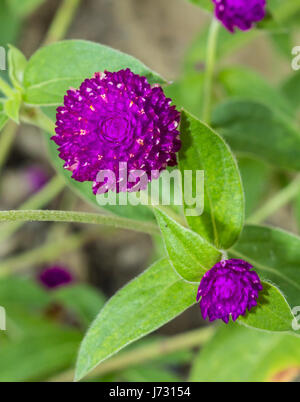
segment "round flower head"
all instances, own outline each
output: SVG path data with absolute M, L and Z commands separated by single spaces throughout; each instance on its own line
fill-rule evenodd
M 128 69 L 115 72 L 96 73 L 93 78 L 85 80 L 78 90 L 69 90 L 64 99 L 64 106 L 57 108 L 56 135 L 52 138 L 59 147 L 59 155 L 65 162 L 64 167 L 72 172 L 72 177 L 78 181 L 93 181 L 93 193 L 102 193 L 109 190 L 122 191 L 135 191 L 135 186 L 139 184 L 140 180 L 129 175 L 136 170 L 148 175 L 146 182 L 151 179 L 151 170 L 157 173 L 152 176 L 157 178 L 160 172 L 168 166 L 176 165 L 176 153 L 180 148 L 181 144 L 177 128 L 180 120 L 180 114 L 171 103 L 171 99 L 166 98 L 161 87 L 156 85 L 151 86 L 145 77 L 137 75 Z M 98 172 L 107 170 L 114 173 L 115 185 L 111 185 L 108 179 L 98 179 Z M 121 169 L 119 164 L 126 165 L 126 173 Z
M 66 268 L 59 266 L 51 266 L 53 267 L 48 267 L 43 270 L 40 274 L 38 278 L 42 285 L 47 288 L 49 289 L 53 289 L 58 287 L 67 285 L 73 282 L 73 277 L 71 273 Z
M 240 315 L 245 314 L 248 307 L 248 310 L 257 305 L 258 294 L 263 288 L 259 277 L 255 271 L 251 271 L 252 265 L 242 260 L 234 259 L 220 261 L 203 276 L 198 289 L 197 302 L 201 299 L 200 304 L 202 315 L 205 320 L 208 315 L 210 322 L 220 318 L 227 324 L 231 316 L 234 322 Z
M 251 28 L 254 23 L 258 22 L 264 18 L 266 13 L 265 9 L 266 5 L 266 0 L 212 0 L 215 5 L 215 15 L 223 24 L 229 31 L 233 33 L 235 28 L 236 27 L 242 30 L 247 30 Z

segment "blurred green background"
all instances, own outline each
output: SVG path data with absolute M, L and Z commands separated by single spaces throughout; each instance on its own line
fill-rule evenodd
M 0 305 L 5 307 L 7 314 L 7 331 L 0 332 L 0 381 L 31 381 L 65 379 L 63 372 L 73 369 L 80 341 L 89 324 L 108 298 L 164 252 L 160 239 L 152 239 L 148 236 L 120 230 L 47 223 L 31 223 L 17 226 L 0 224 Z M 106 44 L 133 55 L 174 83 L 166 90 L 178 106 L 184 106 L 198 116 L 202 106 L 201 97 L 207 28 L 210 16 L 184 0 L 83 0 L 66 37 L 90 40 Z M 118 366 L 118 361 L 105 369 L 94 379 L 98 381 L 177 381 L 191 379 L 196 381 L 207 380 L 295 380 L 299 372 L 290 340 L 282 336 L 262 334 L 244 329 L 233 329 L 230 338 L 222 329 L 197 358 L 189 377 L 190 369 L 198 348 L 188 348 L 147 361 Z M 222 29 L 218 57 L 219 80 L 228 90 L 227 96 L 235 85 L 229 76 L 240 77 L 239 88 L 243 95 L 242 80 L 253 80 L 253 88 L 264 78 L 272 86 L 279 86 L 291 73 L 291 48 L 300 43 L 298 18 L 291 32 L 283 31 L 267 34 L 256 30 L 233 37 Z M 48 187 L 37 188 L 31 173 L 33 169 L 49 183 L 54 171 L 48 159 L 41 134 L 32 127 L 23 126 L 7 141 L 12 148 L 7 160 L 0 163 L 0 206 L 2 210 L 18 208 L 37 192 Z M 0 45 L 15 44 L 29 57 L 41 44 L 53 17 L 61 2 L 57 0 L 0 0 Z M 251 157 L 240 154 L 239 161 L 247 198 L 247 215 L 287 183 L 290 175 Z M 129 353 L 132 348 L 158 345 L 166 338 L 204 325 L 199 308 L 195 306 L 152 335 L 122 352 Z M 31 201 L 30 208 L 72 209 L 90 211 L 95 210 L 79 198 L 57 179 L 52 185 L 56 188 L 57 196 L 49 202 L 45 193 Z M 56 264 L 67 267 L 75 279 L 73 284 L 50 291 L 44 288 L 38 280 L 39 273 L 46 267 Z M 283 208 L 267 221 L 298 234 L 300 225 L 300 196 L 298 201 Z M 255 346 L 242 359 L 238 348 L 235 362 L 242 361 L 244 367 L 250 367 L 247 372 L 236 364 L 230 364 L 227 353 L 232 344 L 242 343 L 246 339 Z M 278 354 L 267 356 L 265 366 L 261 367 L 261 353 L 271 341 Z M 216 86 L 215 102 L 224 97 L 224 87 Z M 241 65 L 255 70 L 258 75 L 239 69 L 231 70 L 232 65 Z M 286 107 L 279 99 L 271 99 L 281 110 Z M 293 100 L 294 104 L 300 104 L 300 90 Z M 208 365 L 202 368 L 204 358 Z M 213 356 L 212 350 L 217 351 L 217 357 Z M 268 92 L 267 88 L 264 92 L 267 100 Z

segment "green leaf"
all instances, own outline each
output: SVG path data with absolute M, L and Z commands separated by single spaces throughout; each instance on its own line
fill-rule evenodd
M 213 5 L 211 1 L 212 0 L 187 0 L 190 2 L 206 10 L 207 11 L 213 11 Z
M 296 71 L 298 72 L 295 72 L 288 77 L 283 83 L 281 89 L 282 91 L 290 102 L 294 111 L 298 110 L 300 107 L 300 70 Z
M 62 105 L 64 93 L 71 87 L 77 88 L 84 79 L 92 77 L 94 73 L 106 70 L 111 71 L 117 71 L 125 68 L 129 68 L 135 73 L 147 77 L 150 83 L 163 83 L 164 81 L 160 76 L 150 70 L 142 63 L 133 57 L 106 46 L 91 42 L 80 40 L 68 40 L 49 45 L 38 50 L 30 59 L 25 70 L 24 78 L 25 98 L 26 102 L 33 105 Z
M 0 101 L 0 130 L 2 130 L 2 129 L 6 124 L 8 120 L 8 117 L 4 111 L 4 108 L 2 103 Z
M 181 313 L 195 302 L 197 286 L 185 282 L 177 275 L 166 259 L 160 260 L 114 295 L 100 312 L 98 316 L 85 336 L 80 349 L 77 364 L 75 380 L 81 380 L 87 373 L 104 360 L 116 353 L 127 345 L 155 330 Z
M 9 311 L 9 317 L 15 319 L 13 324 L 10 319 L 7 324 L 7 334 L 14 334 L 14 341 L 5 340 L 7 341 L 1 344 L 0 353 L 0 382 L 14 382 L 35 381 L 44 380 L 59 372 L 70 368 L 74 362 L 81 337 L 81 333 L 65 326 L 60 326 L 46 320 L 30 315 L 24 311 L 19 311 L 18 316 Z M 23 331 L 23 322 L 26 321 L 26 326 L 31 329 L 30 333 Z
M 242 316 L 237 320 L 248 327 L 274 332 L 288 332 L 292 331 L 292 325 L 294 318 L 289 305 L 280 291 L 273 285 L 266 282 L 262 282 L 263 287 L 263 291 L 260 292 L 257 306 L 251 309 L 251 311 L 246 313 L 244 317 Z
M 223 325 L 220 327 L 214 337 L 208 342 L 204 346 L 199 352 L 192 367 L 190 381 L 213 382 L 262 382 L 269 381 L 278 373 L 289 368 L 300 366 L 300 339 L 292 336 L 276 333 L 267 333 L 248 329 L 241 326 L 232 324 L 227 326 Z
M 187 210 L 191 208 L 186 202 L 186 189 L 184 189 L 184 197 L 186 218 L 190 227 L 208 241 L 220 249 L 226 249 L 232 246 L 236 241 L 242 229 L 244 220 L 244 196 L 240 176 L 236 162 L 228 147 L 219 135 L 206 125 L 183 110 L 181 120 L 181 131 L 182 147 L 179 155 L 180 169 L 184 179 L 184 171 L 191 171 L 195 173 L 198 170 L 204 170 L 204 213 L 200 216 L 187 216 Z M 196 189 L 197 185 L 193 179 L 193 194 L 197 194 Z
M 245 260 L 252 264 L 262 280 L 268 281 L 276 285 L 284 295 L 292 310 L 296 306 L 300 306 L 300 249 L 300 238 L 282 230 L 266 226 L 246 225 L 244 230 L 237 244 L 230 250 L 230 254 L 236 258 L 240 258 Z
M 22 89 L 23 78 L 24 76 L 24 71 L 27 64 L 27 61 L 25 57 L 22 52 L 13 46 L 9 45 L 8 59 L 9 69 L 9 74 L 11 81 L 15 88 L 20 89 Z
M 12 12 L 17 16 L 21 18 L 25 18 L 37 9 L 45 0 L 6 0 Z
M 8 310 L 10 307 L 21 306 L 28 311 L 39 311 L 45 308 L 50 301 L 50 297 L 48 293 L 41 287 L 37 284 L 30 280 L 22 278 L 16 277 L 7 277 L 0 280 L 0 305 L 5 306 Z
M 7 100 L 5 101 L 4 106 L 4 111 L 8 117 L 15 121 L 18 125 L 19 121 L 19 113 L 21 105 L 21 96 L 20 92 L 15 91 L 11 97 Z
M 291 109 L 291 105 L 289 101 L 280 90 L 275 88 L 268 83 L 264 78 L 257 73 L 244 67 L 230 67 L 232 68 L 227 68 L 221 71 L 218 77 L 219 80 L 226 90 L 228 96 L 233 97 L 240 97 L 247 100 L 256 101 L 269 107 L 273 110 L 276 110 L 282 114 L 283 113 L 293 118 L 293 113 Z
M 299 130 L 286 118 L 278 112 L 274 111 L 263 104 L 240 99 L 231 99 L 220 104 L 215 108 L 212 119 L 213 125 L 224 137 L 235 151 L 241 153 L 251 154 L 264 160 L 280 168 L 300 170 L 300 137 Z
M 212 246 L 205 240 L 196 233 L 183 227 L 163 212 L 156 208 L 155 214 L 163 236 L 166 248 L 172 265 L 179 275 L 184 279 L 190 282 L 199 282 L 204 274 L 208 270 L 219 261 L 221 261 L 222 253 Z
M 56 302 L 60 303 L 75 314 L 85 326 L 89 325 L 91 321 L 95 318 L 99 311 L 103 306 L 105 302 L 104 296 L 98 291 L 92 287 L 86 284 L 76 284 L 74 285 L 61 287 L 55 291 L 51 293 L 51 299 Z
M 269 180 L 271 175 L 271 170 L 269 166 L 260 160 L 248 157 L 240 157 L 238 160 L 238 164 L 241 175 L 245 193 L 245 214 L 248 218 L 265 196 L 268 189 Z

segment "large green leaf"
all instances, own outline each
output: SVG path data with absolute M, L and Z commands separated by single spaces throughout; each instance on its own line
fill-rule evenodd
M 224 69 L 219 73 L 218 78 L 226 90 L 228 96 L 233 97 L 240 97 L 247 100 L 256 101 L 282 113 L 293 116 L 290 102 L 280 90 L 271 85 L 260 75 L 254 71 L 244 67 L 231 67 Z
M 153 331 L 172 319 L 195 303 L 197 286 L 187 283 L 178 276 L 165 258 L 153 265 L 146 271 L 127 285 L 116 294 L 110 300 L 101 311 L 85 336 L 79 352 L 76 371 L 76 380 L 80 380 L 92 369 L 104 360 L 116 353 L 127 345 Z
M 236 258 L 241 258 L 252 264 L 262 279 L 269 281 L 274 284 L 281 290 L 292 309 L 296 306 L 300 306 L 300 238 L 282 230 L 264 226 L 246 225 L 244 230 L 237 244 L 230 250 L 230 254 Z
M 240 176 L 236 162 L 228 147 L 219 135 L 203 123 L 184 111 L 182 113 L 180 130 L 181 130 L 182 147 L 179 156 L 181 173 L 184 180 L 184 171 L 191 171 L 195 174 L 196 170 L 204 170 L 204 210 L 202 215 L 198 216 L 186 216 L 189 226 L 212 244 L 221 249 L 228 248 L 234 244 L 238 237 L 242 229 L 244 220 L 244 196 Z M 196 183 L 193 179 L 193 194 L 196 194 Z M 185 212 L 192 207 L 185 204 Z
M 163 83 L 164 81 L 160 76 L 150 70 L 142 63 L 133 57 L 106 46 L 91 42 L 80 40 L 69 40 L 56 43 L 39 49 L 30 59 L 25 70 L 24 77 L 24 83 L 25 93 L 24 98 L 27 103 L 34 105 L 60 105 L 63 101 L 63 97 L 66 91 L 71 87 L 77 88 L 84 79 L 92 77 L 94 73 L 106 70 L 111 71 L 117 71 L 122 69 L 129 68 L 135 73 L 147 77 L 150 83 Z
M 281 88 L 283 93 L 285 94 L 286 98 L 288 98 L 294 110 L 295 110 L 299 109 L 300 105 L 300 70 L 296 72 L 295 72 L 286 79 L 283 83 Z
M 289 368 L 300 366 L 300 339 L 289 335 L 274 333 L 267 333 L 248 329 L 238 325 L 232 325 L 228 326 L 222 325 L 214 336 L 199 352 L 192 367 L 190 378 L 191 381 L 228 382 L 257 382 L 268 381 L 278 373 Z
M 220 260 L 222 256 L 221 252 L 212 246 L 204 239 L 196 233 L 183 227 L 163 212 L 156 208 L 155 214 L 163 236 L 165 244 L 165 246 L 172 264 L 175 269 L 182 278 L 190 282 L 199 282 L 204 274 L 208 270 Z
M 277 167 L 300 170 L 300 135 L 299 131 L 289 120 L 279 113 L 260 103 L 239 99 L 231 99 L 219 104 L 214 111 L 213 116 L 213 125 L 225 138 L 236 152 L 251 154 L 261 158 L 273 164 Z

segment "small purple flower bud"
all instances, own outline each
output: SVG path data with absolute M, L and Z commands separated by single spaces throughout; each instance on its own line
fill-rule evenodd
M 117 191 L 129 191 L 139 184 L 140 178 L 124 181 L 124 175 L 120 173 L 120 162 L 127 163 L 127 180 L 131 172 L 138 170 L 147 173 L 146 184 L 151 178 L 151 170 L 160 172 L 168 166 L 173 166 L 177 164 L 176 155 L 181 146 L 178 128 L 181 114 L 171 104 L 171 100 L 164 95 L 162 88 L 156 85 L 151 86 L 145 77 L 134 74 L 130 69 L 115 72 L 96 73 L 93 78 L 85 80 L 78 90 L 69 90 L 64 99 L 64 106 L 57 108 L 56 135 L 52 138 L 59 147 L 60 157 L 65 161 L 64 168 L 72 172 L 72 178 L 80 182 L 87 181 L 93 182 L 93 191 L 96 195 L 102 185 L 97 181 L 97 176 L 100 171 L 110 171 L 114 173 L 116 182 L 115 188 L 107 188 L 103 193 L 111 189 Z
M 244 315 L 246 311 L 257 305 L 257 301 L 259 293 L 263 288 L 258 274 L 252 270 L 253 266 L 242 260 L 234 259 L 223 260 L 214 265 L 203 277 L 198 288 L 197 303 L 200 299 L 200 307 L 204 320 L 208 315 L 210 322 L 221 318 L 225 323 L 229 322 L 231 316 L 234 322 L 240 315 Z
M 74 280 L 73 276 L 67 268 L 60 266 L 52 266 L 46 268 L 39 274 L 38 279 L 43 286 L 49 289 L 54 289 L 58 287 L 67 285 L 73 282 Z
M 266 11 L 266 0 L 212 0 L 215 5 L 215 15 L 232 34 L 236 27 L 244 31 L 248 30 L 252 27 L 254 23 L 261 21 L 265 17 Z

